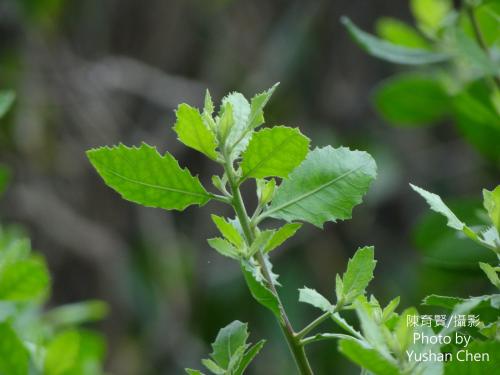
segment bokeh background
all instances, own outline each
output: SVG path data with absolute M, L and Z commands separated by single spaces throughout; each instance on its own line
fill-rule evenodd
M 412 22 L 407 2 L 386 0 L 289 1 L 180 0 L 0 0 L 0 86 L 17 91 L 16 105 L 0 126 L 0 160 L 12 170 L 13 180 L 1 204 L 1 222 L 22 224 L 31 237 L 35 248 L 46 256 L 54 279 L 50 305 L 99 298 L 109 303 L 112 313 L 97 327 L 104 332 L 108 341 L 107 370 L 113 374 L 181 374 L 184 367 L 198 368 L 219 328 L 236 319 L 249 323 L 253 342 L 266 337 L 268 342 L 249 374 L 292 374 L 294 367 L 273 317 L 251 300 L 236 264 L 217 255 L 205 242 L 217 232 L 208 215 L 213 212 L 228 213 L 218 202 L 176 213 L 139 207 L 123 200 L 101 182 L 84 155 L 86 149 L 100 145 L 149 143 L 174 154 L 206 183 L 219 168 L 176 141 L 173 130 L 174 110 L 181 101 L 200 106 L 207 87 L 216 101 L 233 89 L 248 96 L 281 82 L 267 109 L 267 123 L 299 126 L 315 145 L 343 145 L 370 151 L 379 165 L 379 177 L 362 205 L 355 209 L 352 221 L 326 225 L 323 232 L 306 224 L 297 236 L 274 254 L 275 269 L 281 276 L 283 298 L 294 325 L 299 328 L 318 313 L 297 301 L 297 288 L 307 285 L 333 297 L 335 273 L 344 271 L 347 260 L 359 246 L 375 244 L 378 263 L 371 290 L 383 303 L 400 294 L 403 307 L 417 304 L 429 293 L 464 295 L 487 293 L 488 284 L 475 265 L 481 250 L 459 239 L 444 228 L 444 221 L 429 214 L 425 203 L 408 188 L 409 181 L 447 197 L 462 218 L 473 224 L 481 220 L 476 214 L 483 187 L 492 188 L 499 182 L 499 161 L 482 156 L 464 140 L 449 120 L 432 127 L 406 128 L 387 125 L 374 111 L 371 100 L 373 88 L 383 79 L 405 69 L 370 58 L 351 41 L 338 19 L 346 14 L 365 29 L 372 30 L 375 20 L 384 14 Z M 357 373 L 356 368 L 337 354 L 335 341 L 327 341 L 308 348 L 318 374 Z

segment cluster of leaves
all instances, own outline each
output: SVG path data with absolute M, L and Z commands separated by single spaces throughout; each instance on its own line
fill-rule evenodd
M 489 224 L 482 227 L 472 228 L 458 218 L 442 200 L 439 196 L 412 185 L 412 188 L 426 200 L 432 210 L 444 216 L 447 220 L 447 226 L 457 231 L 463 236 L 470 239 L 493 252 L 497 261 L 493 265 L 483 262 L 479 262 L 479 267 L 496 289 L 500 289 L 500 279 L 498 274 L 500 269 L 500 185 L 491 191 L 483 189 L 483 198 L 484 215 L 490 220 Z M 451 310 L 455 314 L 479 313 L 482 320 L 475 333 L 480 337 L 495 341 L 500 340 L 500 293 L 476 297 L 462 298 L 434 295 L 428 296 L 424 301 L 424 305 L 437 306 Z
M 466 298 L 432 295 L 425 298 L 422 305 L 443 308 L 449 311 L 448 318 L 469 314 L 480 317 L 478 326 L 458 327 L 447 322 L 442 329 L 436 332 L 429 326 L 415 325 L 409 324 L 408 317 L 418 316 L 418 311 L 413 307 L 405 310 L 400 314 L 394 312 L 399 303 L 399 296 L 392 300 L 384 309 L 373 295 L 368 300 L 365 296 L 365 289 L 372 278 L 375 265 L 373 254 L 373 248 L 367 247 L 358 250 L 354 257 L 349 261 L 346 273 L 341 277 L 337 274 L 335 291 L 336 297 L 336 305 L 313 289 L 305 288 L 300 290 L 300 300 L 324 311 L 323 315 L 298 334 L 302 337 L 326 319 L 332 319 L 346 333 L 319 333 L 303 339 L 306 343 L 327 339 L 339 339 L 339 351 L 366 370 L 374 374 L 450 374 L 461 373 L 465 368 L 478 373 L 495 369 L 495 365 L 488 362 L 480 362 L 465 365 L 457 362 L 425 361 L 418 362 L 410 359 L 409 353 L 438 353 L 457 350 L 453 345 L 447 347 L 438 343 L 424 345 L 414 339 L 415 332 L 425 336 L 449 335 L 458 330 L 474 338 L 467 348 L 474 353 L 488 353 L 492 359 L 500 355 L 500 294 L 495 294 Z M 490 250 L 494 253 L 497 262 L 493 265 L 479 261 L 479 266 L 493 285 L 499 290 L 500 254 L 500 185 L 491 191 L 483 190 L 485 215 L 489 218 L 491 224 L 477 228 L 471 228 L 461 221 L 444 203 L 439 196 L 412 185 L 414 190 L 426 199 L 432 210 L 446 217 L 448 226 Z M 361 330 L 360 333 L 340 315 L 343 310 L 356 310 Z
M 181 167 L 170 153 L 159 154 L 154 147 L 144 144 L 139 147 L 103 147 L 88 151 L 89 159 L 106 183 L 126 199 L 146 206 L 180 210 L 194 204 L 203 205 L 212 199 L 229 204 L 235 211 L 235 218 L 212 215 L 212 220 L 222 235 L 208 240 L 209 245 L 219 253 L 238 262 L 251 295 L 275 315 L 283 331 L 301 374 L 313 374 L 303 347 L 319 340 L 336 339 L 341 353 L 372 374 L 442 374 L 447 368 L 442 362 L 411 362 L 408 351 L 438 353 L 443 349 L 438 345 L 423 345 L 413 340 L 414 332 L 433 334 L 432 328 L 408 325 L 407 316 L 419 314 L 414 307 L 397 314 L 398 296 L 383 308 L 374 296 L 367 298 L 365 294 L 376 264 L 373 247 L 365 247 L 358 250 L 350 261 L 343 276 L 337 275 L 335 288 L 336 302 L 331 302 L 312 288 L 299 289 L 299 300 L 322 310 L 322 314 L 301 330 L 294 331 L 278 293 L 278 275 L 273 273 L 270 253 L 296 233 L 304 221 L 320 227 L 327 221 L 350 219 L 353 207 L 359 203 L 376 174 L 376 164 L 367 153 L 348 149 L 327 147 L 309 150 L 309 140 L 297 129 L 280 126 L 254 130 L 264 123 L 263 110 L 275 87 L 247 101 L 240 93 L 231 93 L 223 99 L 216 117 L 210 94 L 206 94 L 204 109 L 200 111 L 186 104 L 181 104 L 176 112 L 177 120 L 174 129 L 182 143 L 200 152 L 221 165 L 223 174 L 212 176 L 212 183 L 221 194 L 210 193 L 194 175 Z M 247 343 L 247 325 L 236 321 L 221 330 L 214 343 L 211 359 L 202 360 L 205 367 L 214 374 L 241 374 L 263 346 L 263 340 L 251 347 Z M 485 206 L 495 226 L 477 232 L 460 222 L 438 197 L 414 187 L 432 203 L 433 209 L 446 214 L 453 228 L 460 230 L 475 241 L 498 253 L 498 189 L 485 193 Z M 448 297 L 430 296 L 425 303 L 444 301 L 456 312 L 472 311 L 481 304 L 496 309 L 498 304 L 496 296 L 464 300 Z M 253 214 L 248 214 L 240 190 L 240 184 L 254 178 L 258 202 Z M 332 321 L 345 332 L 310 333 L 327 321 Z M 260 229 L 259 225 L 266 217 L 287 221 L 279 228 Z M 482 263 L 481 267 L 492 281 L 498 282 L 497 268 Z M 343 313 L 355 309 L 359 324 L 349 323 Z M 490 322 L 482 328 L 482 332 L 497 336 Z M 202 374 L 196 370 L 187 369 L 188 374 Z
M 20 234 L 20 230 L 13 228 L 0 228 L 0 374 L 13 375 L 41 374 L 48 375 L 98 375 L 103 373 L 101 366 L 105 352 L 105 344 L 102 336 L 92 331 L 78 327 L 83 323 L 102 319 L 107 314 L 107 306 L 101 301 L 90 301 L 65 305 L 44 311 L 43 306 L 50 289 L 50 276 L 46 265 L 42 257 L 32 253 L 29 240 Z
M 278 294 L 278 276 L 272 272 L 270 253 L 293 235 L 302 225 L 300 221 L 310 223 L 321 228 L 325 222 L 349 219 L 353 208 L 359 203 L 376 175 L 376 164 L 368 153 L 343 147 L 335 148 L 330 146 L 309 150 L 309 140 L 296 128 L 277 126 L 257 130 L 264 122 L 263 109 L 274 91 L 276 86 L 247 100 L 241 93 L 232 93 L 223 98 L 217 114 L 208 90 L 202 112 L 184 103 L 177 108 L 174 130 L 182 143 L 202 153 L 222 167 L 223 175 L 213 175 L 211 181 L 220 194 L 211 193 L 187 169 L 183 169 L 170 153 L 159 154 L 154 147 L 144 144 L 139 147 L 118 146 L 97 148 L 87 152 L 90 161 L 107 184 L 128 200 L 147 206 L 173 210 L 182 210 L 193 204 L 203 205 L 212 199 L 231 205 L 235 213 L 234 219 L 211 215 L 222 236 L 207 240 L 209 245 L 222 255 L 237 260 L 252 296 L 275 315 L 284 332 L 301 372 L 312 373 L 302 348 L 304 344 L 292 328 Z M 258 202 L 253 214 L 249 215 L 240 191 L 240 186 L 249 180 L 254 180 Z M 288 222 L 279 228 L 260 229 L 259 224 L 268 217 Z M 219 362 L 222 373 L 234 373 Z M 345 296 L 349 301 L 356 296 L 346 292 Z M 344 287 L 350 288 L 347 280 Z M 211 371 L 215 368 L 211 362 Z
M 82 323 L 90 322 L 102 319 L 107 313 L 107 305 L 100 301 L 89 301 L 65 305 L 48 310 L 44 309 L 44 304 L 50 292 L 50 275 L 43 257 L 32 252 L 30 241 L 23 235 L 22 230 L 16 227 L 0 227 L 0 375 L 25 375 L 29 374 L 60 375 L 103 375 L 102 364 L 105 353 L 105 345 L 103 337 L 99 334 L 81 327 Z M 0 97 L 0 118 L 4 115 L 14 100 L 14 95 L 10 92 L 1 92 Z M 0 194 L 6 188 L 9 174 L 7 167 L 1 166 L 0 171 Z
M 377 109 L 388 122 L 403 126 L 418 126 L 436 123 L 446 118 L 453 118 L 462 135 L 483 154 L 497 162 L 500 158 L 499 144 L 500 140 L 500 62 L 498 58 L 500 49 L 500 5 L 499 1 L 477 0 L 464 0 L 459 10 L 454 8 L 452 0 L 411 0 L 410 5 L 416 24 L 416 29 L 402 21 L 387 17 L 379 19 L 376 25 L 377 36 L 366 33 L 345 17 L 343 21 L 354 40 L 368 53 L 378 58 L 394 63 L 413 66 L 414 70 L 399 74 L 384 81 L 375 89 L 374 102 Z
M 365 247 L 358 250 L 348 264 L 347 269 L 343 276 L 337 275 L 335 289 L 336 304 L 332 303 L 326 298 L 313 289 L 305 288 L 300 290 L 299 300 L 322 310 L 324 314 L 311 324 L 302 330 L 299 335 L 305 343 L 328 339 L 338 339 L 338 348 L 341 353 L 367 371 L 374 374 L 442 374 L 442 365 L 438 362 L 424 362 L 416 363 L 409 360 L 408 351 L 419 353 L 430 351 L 438 352 L 439 347 L 435 345 L 421 345 L 413 340 L 414 332 L 432 334 L 431 328 L 408 325 L 407 319 L 408 315 L 418 315 L 416 308 L 409 308 L 399 314 L 395 311 L 399 304 L 400 298 L 396 297 L 383 308 L 375 296 L 371 295 L 369 299 L 365 296 L 366 288 L 373 277 L 373 273 L 376 264 L 373 247 Z M 305 338 L 306 334 L 325 320 L 333 320 L 345 333 L 317 333 Z M 359 331 L 340 314 L 354 309 L 358 320 Z
M 211 359 L 206 359 L 202 360 L 203 365 L 212 373 L 216 375 L 241 375 L 254 358 L 259 352 L 265 344 L 265 340 L 262 340 L 252 346 L 247 343 L 249 335 L 246 323 L 235 321 L 220 330 L 212 346 L 213 351 L 210 355 Z M 186 369 L 187 374 L 192 375 L 203 375 L 201 371 L 190 369 Z

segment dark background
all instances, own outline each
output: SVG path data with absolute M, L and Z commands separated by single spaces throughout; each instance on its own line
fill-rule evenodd
M 200 106 L 207 87 L 217 101 L 228 91 L 237 90 L 250 97 L 278 82 L 282 82 L 267 108 L 267 123 L 297 126 L 312 139 L 312 146 L 343 145 L 370 151 L 379 165 L 379 177 L 362 205 L 355 209 L 352 221 L 325 225 L 324 232 L 306 224 L 296 238 L 274 253 L 275 271 L 281 274 L 282 294 L 294 326 L 301 327 L 318 314 L 311 307 L 297 303 L 297 287 L 310 286 L 333 298 L 335 273 L 344 271 L 347 260 L 359 246 L 375 244 L 378 264 L 370 290 L 383 303 L 400 294 L 403 307 L 417 305 L 427 293 L 463 295 L 486 293 L 489 285 L 469 258 L 457 263 L 449 262 L 463 244 L 444 229 L 444 220 L 421 216 L 428 211 L 426 204 L 408 188 L 409 181 L 456 201 L 457 211 L 474 221 L 482 187 L 493 188 L 498 181 L 498 165 L 485 159 L 464 142 L 450 122 L 418 129 L 394 128 L 383 122 L 373 110 L 370 93 L 379 81 L 404 69 L 370 58 L 351 41 L 338 19 L 347 14 L 364 29 L 372 30 L 375 20 L 384 14 L 412 22 L 407 2 L 391 0 L 294 1 L 170 0 L 0 0 L 0 85 L 17 91 L 16 105 L 0 127 L 0 160 L 13 171 L 13 181 L 1 204 L 2 222 L 22 224 L 32 238 L 34 247 L 46 256 L 54 279 L 50 305 L 96 298 L 109 302 L 112 312 L 100 326 L 109 341 L 107 369 L 114 374 L 181 374 L 184 367 L 199 368 L 218 329 L 236 318 L 249 323 L 253 342 L 266 337 L 268 342 L 249 374 L 293 374 L 293 364 L 273 317 L 251 299 L 236 264 L 217 255 L 205 242 L 217 232 L 208 215 L 213 212 L 230 214 L 216 202 L 180 213 L 143 208 L 125 201 L 104 185 L 85 157 L 88 148 L 122 142 L 130 146 L 145 141 L 172 153 L 207 184 L 218 167 L 176 141 L 173 130 L 174 110 L 181 101 Z M 309 347 L 313 365 L 319 374 L 352 373 L 359 371 L 336 353 L 336 342 L 327 341 Z M 468 244 L 464 254 L 478 250 Z M 435 260 L 434 251 L 441 251 L 443 256 Z M 250 185 L 247 197 L 254 198 Z

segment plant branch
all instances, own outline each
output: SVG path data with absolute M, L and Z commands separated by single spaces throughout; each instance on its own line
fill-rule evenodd
M 270 290 L 277 300 L 280 312 L 280 318 L 278 322 L 288 344 L 290 350 L 293 356 L 298 369 L 301 375 L 313 375 L 312 371 L 304 349 L 300 342 L 296 337 L 283 305 L 278 294 L 269 270 L 263 256 L 262 252 L 259 250 L 256 255 L 257 260 Z M 249 247 L 255 239 L 255 229 L 251 223 L 242 198 L 238 183 L 238 179 L 235 175 L 234 168 L 226 152 L 224 156 L 226 161 L 224 165 L 232 195 L 233 195 L 232 206 L 241 225 L 246 242 Z
M 231 204 L 231 198 L 222 195 L 211 193 L 209 192 L 208 194 L 211 199 L 219 201 L 224 203 Z
M 491 53 L 488 47 L 479 25 L 475 12 L 472 6 L 465 5 L 465 9 L 468 17 L 471 23 L 474 35 L 479 45 L 484 51 L 487 55 L 487 56 L 491 58 Z M 500 89 L 500 79 L 498 76 L 494 75 L 492 79 L 497 88 Z
M 296 334 L 297 338 L 301 339 L 305 336 L 311 331 L 322 323 L 330 317 L 332 313 L 330 312 L 325 312 L 325 313 L 321 315 L 309 324 Z
M 331 339 L 352 339 L 352 336 L 347 335 L 343 334 L 329 333 L 321 333 L 323 334 L 319 334 L 305 338 L 300 341 L 301 345 L 304 346 L 314 342 Z

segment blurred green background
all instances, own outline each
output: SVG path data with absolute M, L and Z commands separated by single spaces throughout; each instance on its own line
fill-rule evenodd
M 402 306 L 417 305 L 426 294 L 476 295 L 488 292 L 489 285 L 476 266 L 477 260 L 488 259 L 488 254 L 444 228 L 444 220 L 428 213 L 426 205 L 408 188 L 409 181 L 442 195 L 467 224 L 482 223 L 475 210 L 480 204 L 481 187 L 492 188 L 499 183 L 499 161 L 493 157 L 485 158 L 463 140 L 459 129 L 445 119 L 436 127 L 405 128 L 388 126 L 373 110 L 372 89 L 382 80 L 405 69 L 370 58 L 352 42 L 338 20 L 346 14 L 365 30 L 372 30 L 377 17 L 390 16 L 412 22 L 407 2 L 384 0 L 295 1 L 179 0 L 1 0 L 0 5 L 0 88 L 16 90 L 16 104 L 0 125 L 0 161 L 11 168 L 12 181 L 1 204 L 1 221 L 23 225 L 32 238 L 34 247 L 47 256 L 53 279 L 52 305 L 98 298 L 108 302 L 112 313 L 99 327 L 108 339 L 107 370 L 114 374 L 180 374 L 185 366 L 197 368 L 219 328 L 236 319 L 249 323 L 252 342 L 265 337 L 269 341 L 249 372 L 253 374 L 292 374 L 295 368 L 273 318 L 250 298 L 237 265 L 221 257 L 208 247 L 205 240 L 217 233 L 208 214 L 226 209 L 217 203 L 172 214 L 127 203 L 103 184 L 86 159 L 84 151 L 95 146 L 121 142 L 131 145 L 146 141 L 163 151 L 168 149 L 207 184 L 218 167 L 176 141 L 172 128 L 176 105 L 183 102 L 200 106 L 207 87 L 217 101 L 228 91 L 237 90 L 248 96 L 282 82 L 267 108 L 267 123 L 299 126 L 315 145 L 343 145 L 370 151 L 379 165 L 379 177 L 363 204 L 355 209 L 352 221 L 326 225 L 324 231 L 305 225 L 296 238 L 274 254 L 275 269 L 281 276 L 283 298 L 295 327 L 302 326 L 317 314 L 311 307 L 297 303 L 297 288 L 306 285 L 333 296 L 334 274 L 344 270 L 347 260 L 360 245 L 375 245 L 378 264 L 371 290 L 385 304 L 395 295 L 402 295 Z M 308 348 L 318 374 L 356 374 L 358 370 L 336 353 L 336 343 L 327 341 Z M 489 140 L 500 149 L 500 140 Z

